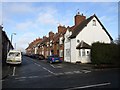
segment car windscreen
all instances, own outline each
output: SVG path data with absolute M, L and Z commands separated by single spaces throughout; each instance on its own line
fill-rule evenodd
M 11 52 L 10 51 L 9 56 L 15 56 L 19 57 L 20 55 L 20 53 L 18 52 Z

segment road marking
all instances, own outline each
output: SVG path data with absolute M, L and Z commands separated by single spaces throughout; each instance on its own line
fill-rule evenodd
M 51 71 L 44 67 L 42 67 L 43 69 L 49 72 L 50 72 L 50 73 L 55 75 L 55 73 Z
M 64 75 L 64 73 L 55 73 L 55 75 Z
M 38 76 L 30 76 L 27 78 L 36 78 L 40 76 Z
M 17 77 L 19 78 L 14 78 L 17 79 L 24 79 L 28 77 Z
M 17 80 L 22 81 L 26 79 L 30 79 L 37 78 L 44 78 L 54 76 L 52 75 L 47 75 L 43 76 L 42 77 L 40 76 L 34 76 L 22 77 L 14 78 Z
M 12 76 L 15 76 L 15 71 L 16 67 L 13 67 L 13 72 Z
M 62 68 L 62 66 L 60 65 L 58 65 L 57 68 Z
M 97 84 L 84 86 L 71 88 L 65 89 L 63 90 L 69 90 L 80 89 L 85 88 L 96 87 L 101 86 L 110 85 L 112 83 L 103 83 L 101 84 Z
M 51 67 L 56 68 L 62 68 L 62 66 L 60 64 L 55 66 L 51 64 L 50 65 Z
M 55 68 L 55 66 L 51 64 L 49 65 L 54 68 Z
M 34 63 L 35 64 L 38 66 L 42 66 L 40 64 Z
M 50 73 L 55 75 L 55 73 L 42 66 L 36 63 L 33 64 L 36 64 L 38 66 L 42 67 L 42 68 Z
M 75 73 L 81 73 L 83 72 L 77 71 L 72 71 Z
M 82 72 L 87 73 L 91 72 L 92 71 L 86 70 L 81 70 Z
M 74 74 L 74 72 L 63 72 L 66 74 Z

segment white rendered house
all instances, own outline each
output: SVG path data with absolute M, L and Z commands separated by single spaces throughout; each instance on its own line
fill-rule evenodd
M 105 28 L 95 14 L 94 15 L 86 19 L 85 18 L 83 19 L 82 20 L 79 24 L 75 25 L 74 28 L 70 28 L 68 27 L 66 32 L 64 36 L 64 61 L 67 62 L 75 63 L 77 62 L 86 63 L 90 63 L 91 61 L 90 57 L 90 53 L 91 49 L 90 48 L 92 44 L 92 43 L 97 42 L 111 43 L 113 39 L 112 38 Z M 77 16 L 78 18 L 76 19 L 79 19 L 80 20 L 75 20 L 75 21 L 79 22 L 77 21 L 81 20 L 80 18 L 84 15 L 80 15 L 79 12 Z

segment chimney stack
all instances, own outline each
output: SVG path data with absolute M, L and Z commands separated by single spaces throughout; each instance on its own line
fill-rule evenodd
M 59 25 L 58 28 L 58 33 L 60 33 L 65 32 L 63 31 L 67 28 L 64 26 Z
M 75 20 L 75 26 L 79 24 L 86 19 L 86 15 L 85 17 L 82 13 L 81 16 L 79 11 L 74 18 Z
M 49 33 L 49 36 L 50 40 L 53 39 L 54 34 L 51 30 Z

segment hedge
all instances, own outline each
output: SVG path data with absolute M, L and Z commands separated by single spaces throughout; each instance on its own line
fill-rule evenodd
M 97 65 L 104 64 L 109 64 L 120 65 L 120 55 L 119 54 L 120 46 L 116 44 L 108 44 L 102 43 L 96 42 L 98 43 L 94 43 L 92 44 L 91 53 L 91 60 L 93 64 L 99 64 Z

